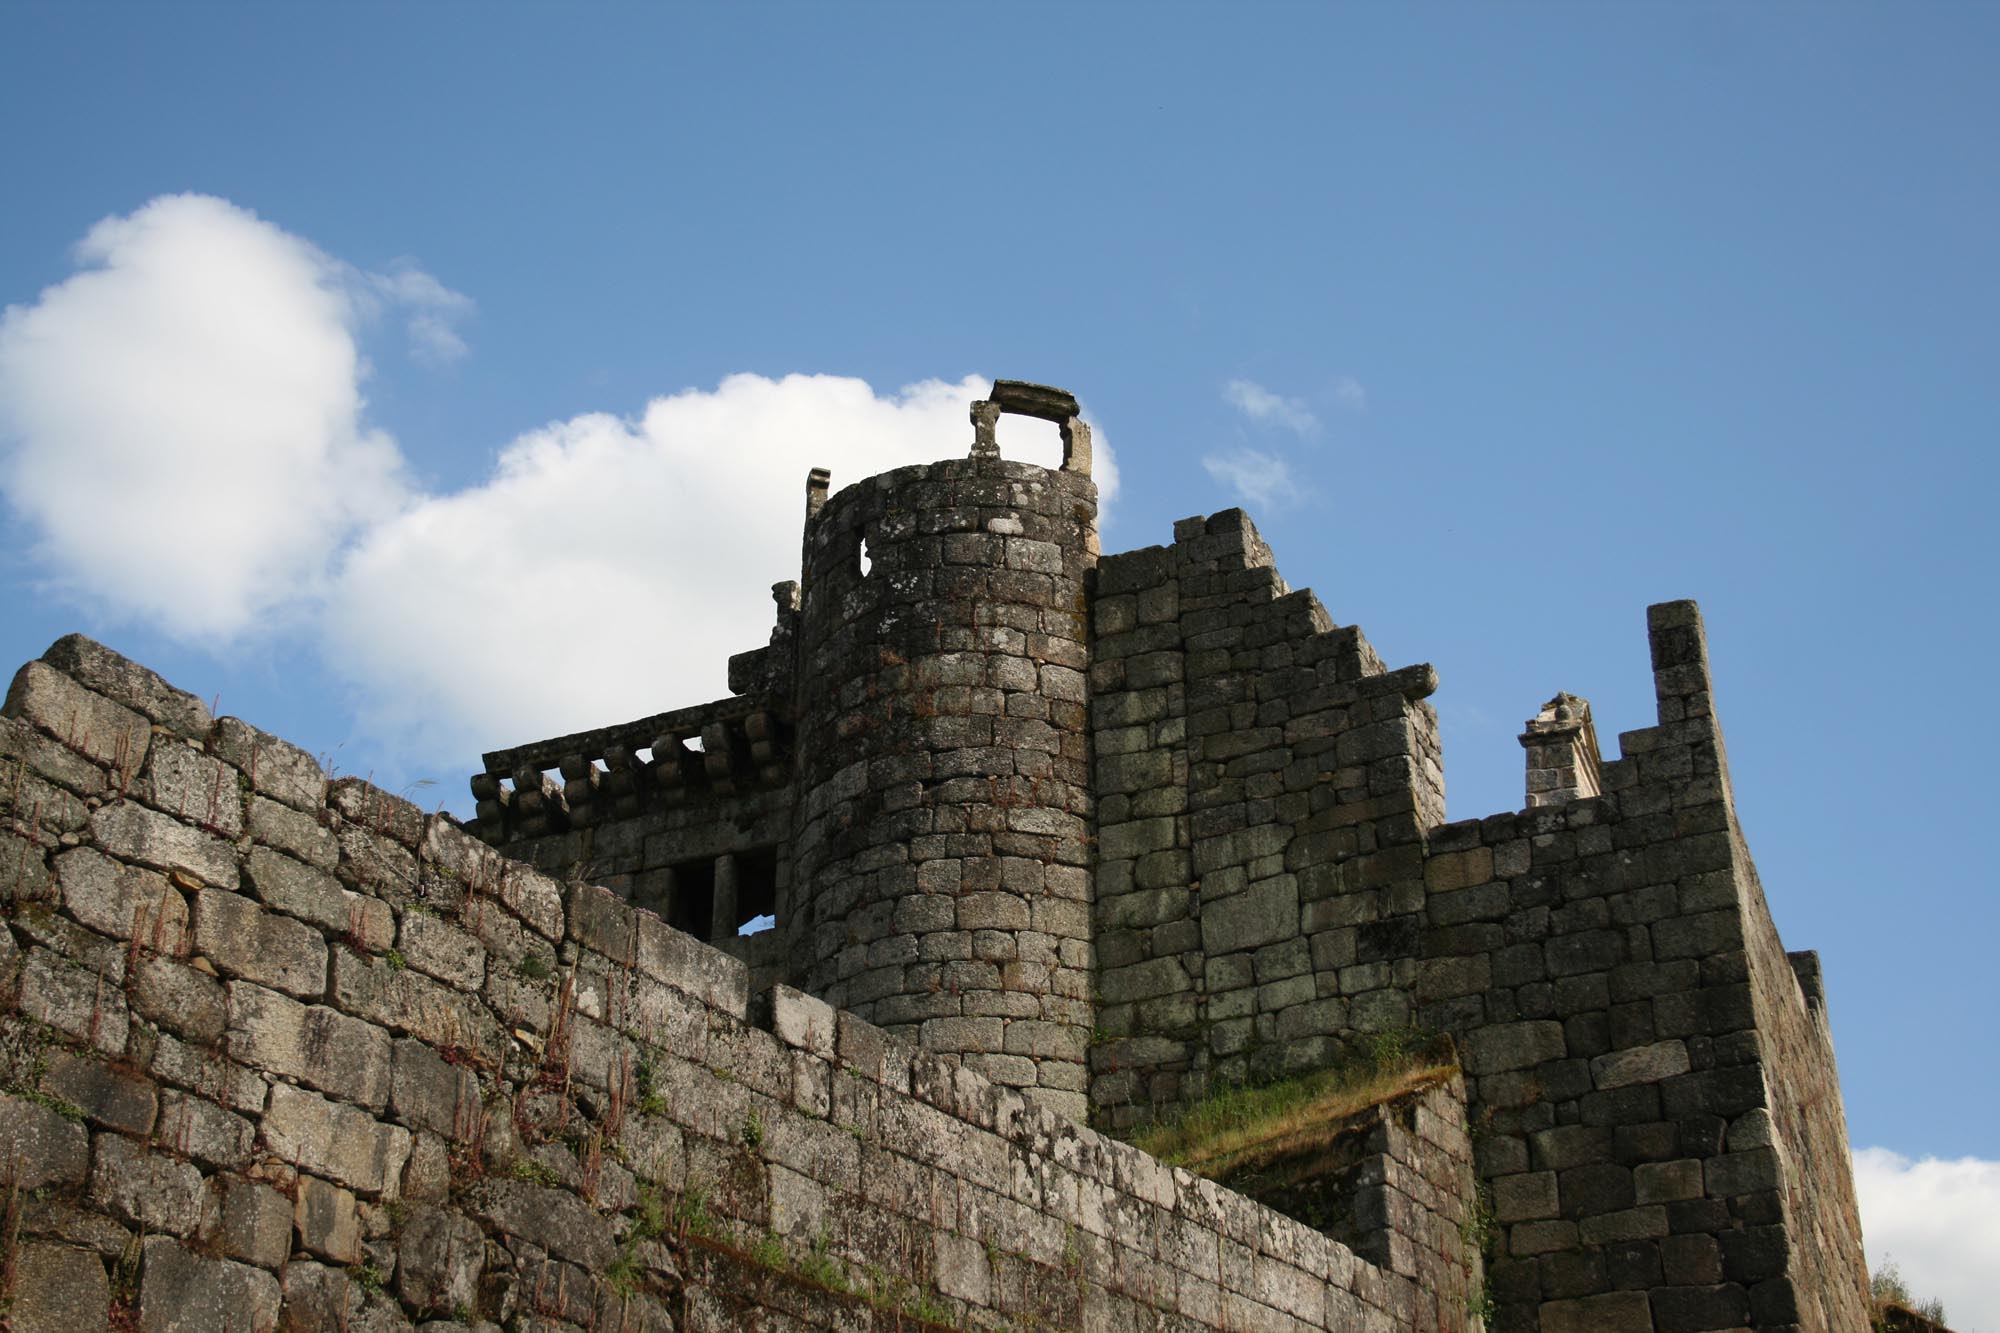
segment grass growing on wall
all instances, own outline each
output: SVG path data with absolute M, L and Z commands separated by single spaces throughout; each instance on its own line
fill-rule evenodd
M 1282 1081 L 1258 1085 L 1223 1087 L 1171 1117 L 1135 1133 L 1132 1144 L 1162 1161 L 1214 1178 L 1234 1167 L 1246 1153 L 1268 1144 L 1326 1130 L 1359 1112 L 1451 1076 L 1458 1060 L 1449 1040 L 1409 1031 L 1374 1035 L 1340 1064 Z

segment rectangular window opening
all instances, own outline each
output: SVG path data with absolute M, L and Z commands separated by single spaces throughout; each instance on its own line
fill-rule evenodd
M 736 928 L 739 935 L 756 934 L 774 928 L 777 902 L 778 861 L 776 848 L 764 848 L 738 854 L 736 858 L 737 895 Z

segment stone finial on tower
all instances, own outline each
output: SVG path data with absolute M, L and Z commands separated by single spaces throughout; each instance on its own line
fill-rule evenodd
M 1546 703 L 1519 738 L 1527 753 L 1527 803 L 1530 808 L 1560 804 L 1601 794 L 1601 756 L 1588 701 L 1563 691 Z
M 1081 417 L 1080 407 L 1074 395 L 1063 389 L 1020 381 L 995 380 L 990 399 L 974 400 L 969 411 L 976 432 L 970 456 L 977 458 L 1000 458 L 996 433 L 998 417 L 1006 412 L 1057 423 L 1064 447 L 1062 470 L 1089 476 L 1092 466 L 1091 431 Z
M 810 468 L 806 484 L 807 506 L 807 519 L 815 516 L 826 501 L 830 485 L 831 473 L 827 468 Z

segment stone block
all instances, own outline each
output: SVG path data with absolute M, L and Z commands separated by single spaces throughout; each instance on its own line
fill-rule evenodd
M 1688 1072 L 1691 1063 L 1685 1043 L 1679 1040 L 1670 1040 L 1613 1052 L 1594 1058 L 1590 1065 L 1593 1082 L 1598 1089 L 1606 1090 L 1644 1083 L 1656 1083 L 1670 1077 Z
M 773 1013 L 772 1032 L 788 1045 L 827 1060 L 834 1059 L 837 1011 L 823 1001 L 787 986 L 780 985 L 773 988 L 771 995 Z
M 1702 1162 L 1694 1159 L 1683 1159 L 1678 1161 L 1643 1163 L 1633 1169 L 1638 1204 L 1660 1203 L 1701 1197 L 1703 1192 Z
M 244 796 L 239 789 L 235 770 L 188 744 L 163 739 L 153 745 L 146 765 L 132 789 L 133 797 L 178 820 L 232 841 L 244 832 Z
M 601 1271 L 615 1259 L 617 1251 L 607 1219 L 566 1191 L 534 1185 L 524 1181 L 488 1178 L 477 1185 L 467 1194 L 467 1210 L 475 1217 L 497 1229 L 594 1271 Z
M 1541 1333 L 1654 1333 L 1654 1325 L 1647 1295 L 1643 1292 L 1630 1291 L 1607 1293 L 1579 1299 L 1545 1302 L 1539 1308 Z
M 51 1058 L 40 1085 L 42 1091 L 81 1111 L 92 1122 L 139 1138 L 152 1132 L 159 1104 L 152 1081 L 118 1070 L 96 1059 L 61 1052 Z
M 265 1143 L 278 1158 L 368 1195 L 393 1194 L 410 1148 L 410 1132 L 400 1126 L 384 1125 L 356 1107 L 333 1102 L 283 1083 L 272 1086 L 262 1128 Z
M 143 1144 L 115 1133 L 107 1132 L 96 1135 L 88 1196 L 93 1206 L 148 1232 L 191 1236 L 201 1224 L 205 1192 L 200 1171 L 193 1164 L 148 1151 Z
M 228 1053 L 242 1063 L 305 1083 L 337 1098 L 379 1111 L 387 1100 L 390 1081 L 390 1043 L 387 1032 L 322 1005 L 305 1005 L 246 981 L 232 981 L 228 987 Z
M 0 710 L 0 715 L 25 720 L 77 754 L 114 771 L 113 781 L 122 785 L 138 774 L 151 744 L 151 724 L 143 715 L 83 686 L 45 662 L 29 662 L 15 675 Z
M 406 907 L 402 916 L 397 945 L 409 966 L 459 989 L 477 991 L 485 979 L 486 951 L 475 936 L 432 915 Z
M 0 1093 L 0 1142 L 14 1159 L 12 1182 L 23 1191 L 82 1183 L 89 1168 L 89 1137 L 81 1122 L 40 1101 L 7 1093 Z
M 1300 901 L 1296 876 L 1279 875 L 1257 882 L 1240 894 L 1204 906 L 1201 923 L 1204 948 L 1209 955 L 1216 956 L 1257 947 L 1296 936 L 1300 930 Z
M 103 1259 L 96 1253 L 63 1244 L 21 1243 L 10 1274 L 12 1280 L 4 1316 L 10 1333 L 100 1333 L 107 1328 L 111 1291 Z
M 1652 1309 L 1656 1333 L 1701 1333 L 1705 1330 L 1740 1328 L 1750 1323 L 1750 1305 L 1746 1288 L 1734 1283 L 1725 1283 L 1704 1287 L 1659 1288 L 1652 1293 Z
M 1533 1067 L 1545 1061 L 1562 1057 L 1567 1049 L 1562 1025 L 1547 1019 L 1507 1024 L 1493 1024 L 1470 1033 L 1465 1043 L 1464 1066 L 1467 1073 L 1477 1076 Z
M 227 841 L 179 821 L 165 814 L 128 801 L 103 806 L 90 817 L 91 837 L 100 849 L 118 859 L 169 872 L 177 871 L 222 889 L 235 889 L 240 881 L 235 850 Z
M 170 1150 L 210 1168 L 239 1169 L 249 1161 L 255 1142 L 255 1128 L 249 1121 L 206 1100 L 171 1091 L 163 1095 L 156 1142 Z
M 449 1063 L 421 1041 L 406 1039 L 395 1042 L 394 1077 L 390 1108 L 395 1117 L 414 1129 L 427 1130 L 455 1142 L 467 1142 L 477 1137 L 483 1111 L 478 1081 L 472 1070 Z
M 342 937 L 363 950 L 379 952 L 391 947 L 395 933 L 394 915 L 387 902 L 348 890 L 331 874 L 267 847 L 253 847 L 245 863 L 245 872 L 251 890 L 268 908 Z
M 638 967 L 644 974 L 695 997 L 741 1020 L 748 1016 L 749 970 L 743 961 L 711 947 L 671 927 L 650 912 L 638 913 Z
M 70 634 L 53 643 L 40 660 L 85 688 L 139 714 L 173 734 L 187 740 L 205 740 L 213 723 L 209 708 L 197 696 L 173 686 L 151 670 L 80 634 Z
M 419 1036 L 437 1048 L 455 1048 L 488 1065 L 498 1065 L 507 1048 L 505 1036 L 482 1002 L 411 970 L 364 957 L 343 948 L 333 951 L 333 1003 L 344 1012 L 400 1034 Z
M 244 1333 L 272 1333 L 276 1329 L 281 1297 L 279 1282 L 269 1272 L 237 1262 L 204 1258 L 166 1237 L 152 1237 L 143 1242 L 139 1307 L 139 1333 L 213 1333 L 224 1328 Z
M 476 1301 L 479 1279 L 484 1266 L 486 1237 L 477 1225 L 460 1214 L 431 1207 L 412 1208 L 399 1236 L 398 1290 L 404 1303 L 420 1311 L 446 1313 L 471 1305 Z
M 1704 1165 L 1705 1191 L 1710 1198 L 1727 1198 L 1778 1189 L 1783 1181 L 1776 1150 L 1770 1146 L 1712 1157 Z
M 302 811 L 314 812 L 323 804 L 326 778 L 320 762 L 304 750 L 233 717 L 223 717 L 216 722 L 209 740 L 209 751 L 246 775 L 255 793 Z
M 124 1055 L 130 1026 L 128 1008 L 116 979 L 95 975 L 38 945 L 27 950 L 19 963 L 17 1004 L 20 1012 L 116 1058 Z M 12 934 L 0 930 L 7 946 L 12 946 Z
M 218 1200 L 212 1239 L 222 1257 L 239 1259 L 261 1267 L 275 1269 L 281 1267 L 291 1254 L 295 1204 L 272 1186 L 237 1175 L 219 1175 L 210 1182 Z
M 249 800 L 248 829 L 253 840 L 323 870 L 332 870 L 339 864 L 339 847 L 335 836 L 314 813 L 298 810 L 254 793 Z
M 142 948 L 159 954 L 180 955 L 187 951 L 188 912 L 184 898 L 159 873 L 119 864 L 92 848 L 80 847 L 58 854 L 53 863 L 64 909 L 79 922 L 95 931 L 122 940 L 136 939 Z
M 327 981 L 327 947 L 320 933 L 288 917 L 265 911 L 249 898 L 217 889 L 202 889 L 196 896 L 193 917 L 194 947 L 222 971 L 296 996 L 317 999 L 325 993 Z
M 301 1175 L 297 1178 L 294 1220 L 300 1243 L 305 1250 L 333 1262 L 345 1265 L 357 1262 L 362 1257 L 361 1232 L 355 1196 L 346 1190 L 310 1175 Z

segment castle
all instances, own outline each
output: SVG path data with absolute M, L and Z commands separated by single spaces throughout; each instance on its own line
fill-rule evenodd
M 17 1327 L 286 1328 L 823 1328 L 1858 1330 L 1867 1327 L 1866 1282 L 1838 1083 L 1815 955 L 1784 952 L 1737 824 L 1699 614 L 1690 602 L 1647 611 L 1659 720 L 1601 755 L 1586 700 L 1560 693 L 1527 723 L 1525 809 L 1447 823 L 1430 666 L 1388 669 L 1361 634 L 1288 585 L 1240 510 L 1176 523 L 1172 545 L 1100 553 L 1089 433 L 1069 393 L 1005 380 L 974 407 L 971 455 L 832 487 L 823 470 L 808 477 L 801 580 L 777 584 L 770 642 L 729 659 L 729 699 L 486 754 L 468 826 L 347 779 L 329 783 L 310 758 L 74 635 L 16 677 L 0 732 L 11 932 L 1 933 L 11 1312 Z M 1232 1089 L 1328 1071 L 1420 1032 L 1442 1062 L 1299 1141 L 1260 1148 L 1267 1171 L 1208 1178 L 1122 1142 Z M 1004 411 L 1057 422 L 1065 460 L 1051 470 L 1001 458 L 994 427 Z

